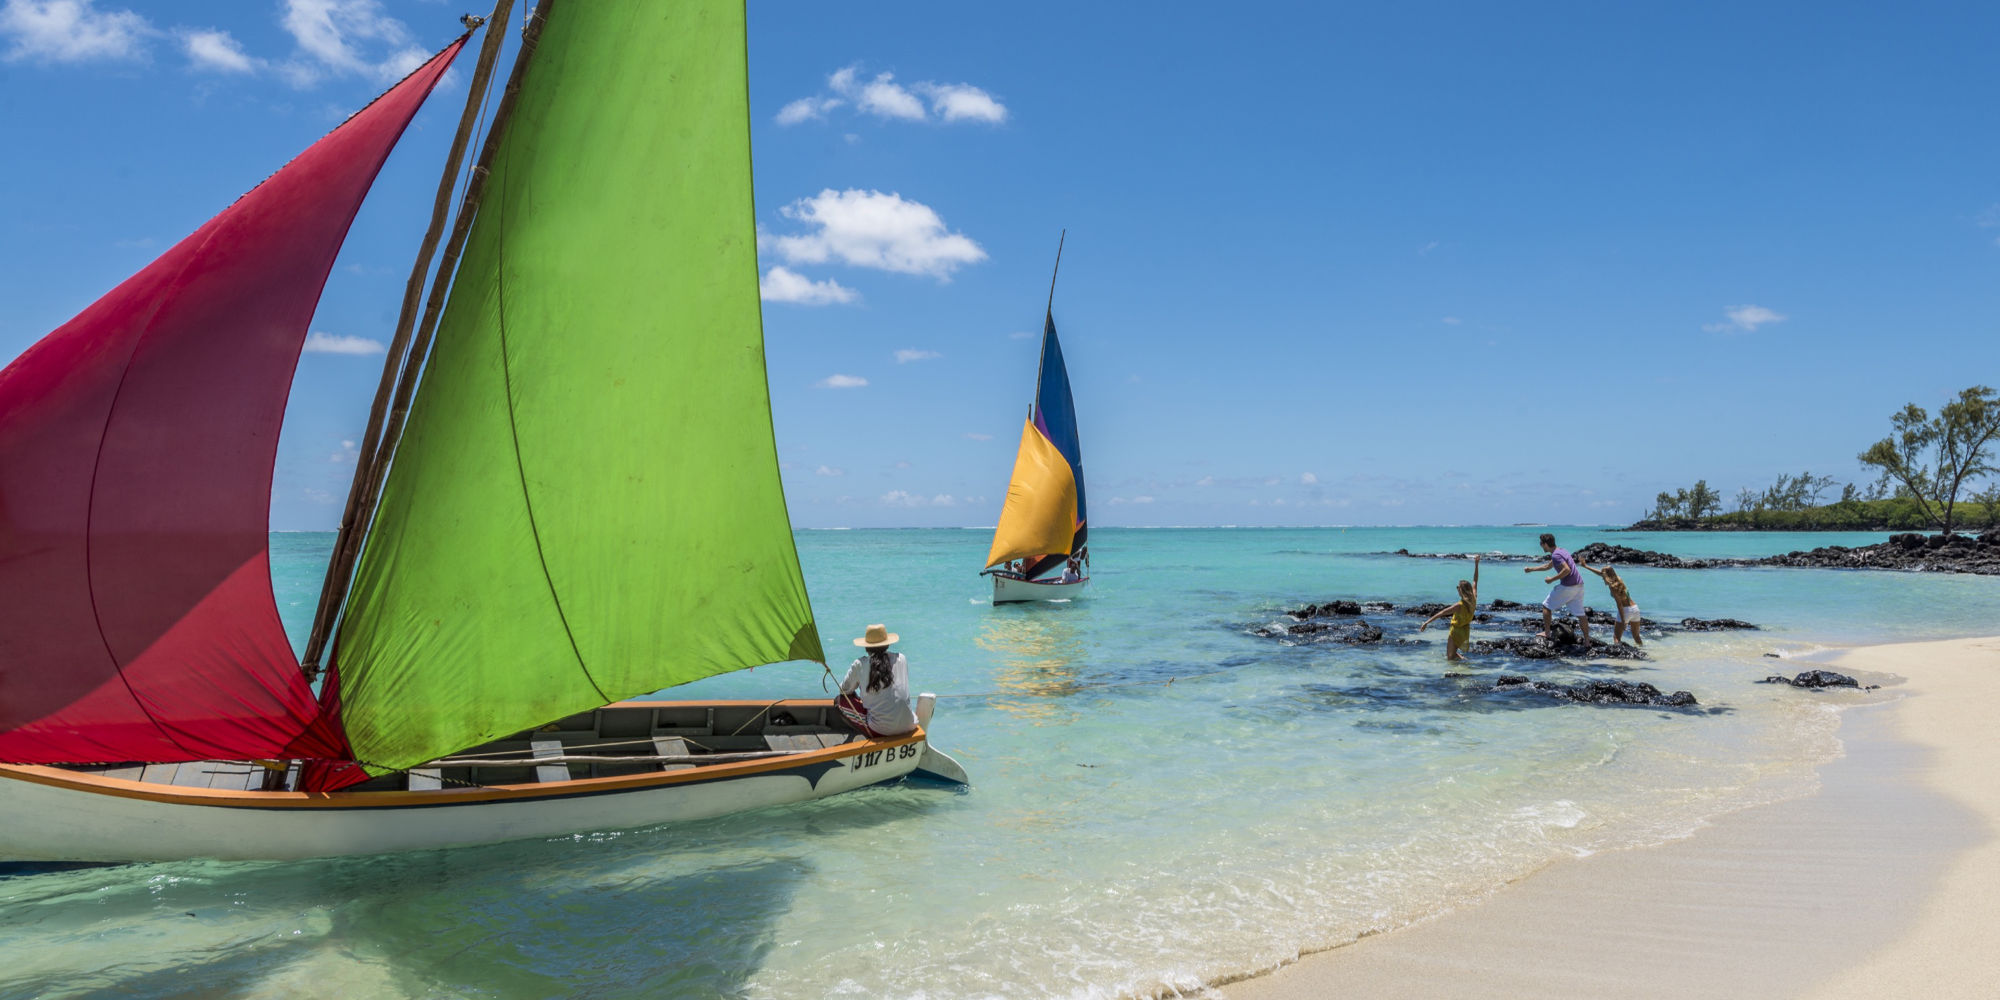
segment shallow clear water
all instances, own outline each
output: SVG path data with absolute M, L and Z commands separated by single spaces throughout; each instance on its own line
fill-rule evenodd
M 1652 619 L 1735 616 L 1765 625 L 1759 632 L 1672 636 L 1650 645 L 1651 663 L 1568 667 L 1512 661 L 1447 672 L 1435 629 L 1413 646 L 1292 645 L 1253 633 L 1289 605 L 1338 597 L 1445 602 L 1468 564 L 1406 559 L 1385 551 L 1534 553 L 1537 528 L 1097 530 L 1092 595 L 1069 604 L 989 606 L 977 570 L 990 536 L 981 530 L 801 531 L 807 582 L 830 645 L 878 620 L 901 633 L 916 687 L 942 694 L 932 736 L 973 774 L 969 793 L 897 785 L 798 806 L 652 830 L 375 859 L 264 865 L 199 862 L 90 869 L 0 878 L 0 995 L 746 996 L 1112 997 L 1190 988 L 1470 901 L 1556 857 L 1680 836 L 1718 812 L 1810 789 L 1813 763 L 1836 752 L 1834 706 L 1868 695 L 1816 695 L 1752 683 L 1780 666 L 1766 650 L 1990 633 L 2000 617 L 2000 579 L 1782 569 L 1631 570 L 1630 590 Z M 1560 679 L 1616 675 L 1695 693 L 1698 712 L 1549 704 L 1487 690 L 1500 671 Z M 1599 539 L 1686 555 L 1761 555 L 1881 536 L 1608 533 L 1558 528 L 1565 545 Z M 273 536 L 278 601 L 295 633 L 309 617 L 330 535 Z M 812 695 L 822 690 L 818 666 L 791 664 L 748 670 L 675 690 L 685 697 Z M 1547 589 L 1513 561 L 1484 571 L 1481 597 L 1535 602 Z M 1418 620 L 1390 613 L 1371 619 L 1404 637 Z

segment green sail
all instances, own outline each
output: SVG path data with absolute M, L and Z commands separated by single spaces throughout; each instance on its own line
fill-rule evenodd
M 824 660 L 793 543 L 777 465 L 764 366 L 751 171 L 743 0 L 554 2 L 527 71 L 356 573 L 335 649 L 343 718 L 356 758 L 374 770 L 407 766 L 612 701 L 744 667 L 792 659 Z

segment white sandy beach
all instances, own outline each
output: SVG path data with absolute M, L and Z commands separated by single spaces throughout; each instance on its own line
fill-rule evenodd
M 2000 961 L 1991 935 L 2000 922 L 2000 734 L 1992 713 L 2000 702 L 2000 637 L 1862 647 L 1842 652 L 1828 666 L 1870 682 L 1896 685 L 1903 699 L 1847 711 L 1840 730 L 1846 754 L 1822 768 L 1819 793 L 1725 816 L 1684 841 L 1558 863 L 1505 888 L 1477 906 L 1321 953 L 1217 991 L 1231 1000 L 1294 1000 L 1311 997 L 1533 997 L 1658 998 L 1794 996 L 1824 1000 L 1917 996 L 1930 1000 L 2000 997 Z M 1800 697 L 1841 697 L 1841 692 L 1801 692 Z

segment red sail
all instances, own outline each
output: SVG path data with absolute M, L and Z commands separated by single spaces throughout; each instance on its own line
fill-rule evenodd
M 268 569 L 268 506 L 275 450 L 293 372 L 321 290 L 358 207 L 392 147 L 462 46 L 461 38 L 183 241 L 0 370 L 0 760 L 25 764 L 343 755 L 346 739 L 320 715 L 280 622 Z

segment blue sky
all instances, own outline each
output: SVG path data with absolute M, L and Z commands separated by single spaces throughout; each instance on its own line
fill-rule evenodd
M 770 381 L 788 498 L 800 527 L 993 524 L 1034 377 L 1036 341 L 1058 232 L 1070 232 L 1055 303 L 1075 390 L 1095 523 L 1108 525 L 1608 522 L 1634 519 L 1659 491 L 1704 478 L 1727 493 L 1802 469 L 1860 480 L 1855 457 L 1905 401 L 1934 406 L 1967 384 L 1997 382 L 1992 333 L 2000 292 L 2000 142 L 1991 41 L 2000 31 L 1993 5 L 1407 4 L 1362 11 L 1320 5 L 804 4 L 750 2 L 751 89 Z M 200 3 L 0 0 L 0 354 L 10 358 L 165 249 L 457 33 L 462 3 L 275 0 Z M 327 347 L 386 340 L 464 87 L 461 71 L 419 118 L 358 219 L 313 324 Z M 314 350 L 302 360 L 273 491 L 274 528 L 331 528 L 382 356 Z

